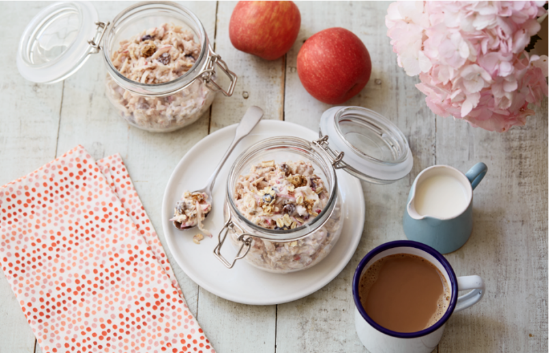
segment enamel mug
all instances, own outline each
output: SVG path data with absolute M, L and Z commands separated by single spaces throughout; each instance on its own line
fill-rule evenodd
M 360 262 L 355 272 L 352 285 L 352 289 L 355 306 L 355 325 L 358 336 L 363 345 L 372 353 L 431 353 L 440 341 L 447 321 L 454 312 L 468 308 L 481 300 L 484 294 L 484 282 L 480 276 L 470 276 L 456 277 L 451 265 L 439 252 L 428 246 L 417 242 L 406 240 L 385 243 L 370 251 Z M 381 258 L 391 255 L 404 253 L 415 255 L 425 259 L 438 268 L 451 288 L 451 298 L 447 311 L 440 320 L 433 325 L 421 331 L 408 333 L 395 332 L 385 328 L 373 321 L 362 307 L 358 293 L 360 279 L 365 271 L 374 263 Z M 468 293 L 458 297 L 458 291 L 473 289 Z
M 417 176 L 411 188 L 404 214 L 403 225 L 405 233 L 408 239 L 420 242 L 429 245 L 441 253 L 446 254 L 459 249 L 465 244 L 471 235 L 473 224 L 473 191 L 484 177 L 487 171 L 487 166 L 483 163 L 477 163 L 465 174 L 458 170 L 452 167 L 444 165 L 436 165 L 425 169 Z M 416 208 L 415 202 L 417 197 L 416 192 L 421 184 L 433 176 L 443 176 L 450 177 L 461 185 L 465 196 L 466 201 L 461 209 L 456 210 L 454 214 L 450 214 L 446 217 L 437 217 L 420 214 Z M 449 199 L 447 201 L 449 204 L 455 200 Z

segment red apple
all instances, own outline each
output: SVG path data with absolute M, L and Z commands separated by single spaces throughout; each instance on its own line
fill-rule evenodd
M 300 28 L 301 18 L 299 10 L 293 2 L 289 1 L 255 1 L 251 2 L 243 1 L 239 1 L 232 13 L 229 25 L 229 33 L 230 39 L 234 47 L 239 50 L 262 58 L 268 60 L 274 60 L 280 58 L 291 48 L 297 37 Z
M 319 32 L 307 39 L 297 55 L 297 71 L 304 88 L 315 98 L 325 103 L 332 104 L 340 104 L 350 99 L 362 90 L 369 80 L 371 73 L 371 62 L 369 53 L 365 45 L 355 34 L 344 28 L 330 28 Z

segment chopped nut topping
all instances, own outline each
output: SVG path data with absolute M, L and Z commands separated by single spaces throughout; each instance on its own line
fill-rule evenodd
M 145 57 L 149 57 L 153 55 L 156 51 L 156 45 L 151 41 L 147 41 L 143 48 L 142 49 L 141 54 Z
M 293 187 L 298 187 L 302 186 L 306 184 L 306 180 L 300 175 L 299 174 L 295 174 L 288 177 L 287 180 L 295 186 Z
M 316 201 L 307 199 L 303 201 L 304 205 L 307 209 L 307 210 L 311 210 L 314 205 L 315 202 Z

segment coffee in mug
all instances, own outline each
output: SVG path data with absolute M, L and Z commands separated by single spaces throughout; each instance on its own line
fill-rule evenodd
M 380 325 L 390 330 L 398 332 L 417 332 L 425 329 L 433 325 L 443 317 L 449 306 L 451 295 L 451 289 L 440 271 L 426 259 L 412 254 L 394 254 L 379 259 L 369 267 L 360 279 L 358 292 L 362 306 L 371 319 Z

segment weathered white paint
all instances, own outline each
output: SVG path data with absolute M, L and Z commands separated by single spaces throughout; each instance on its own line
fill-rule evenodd
M 302 87 L 296 71 L 296 56 L 304 40 L 323 28 L 338 26 L 351 30 L 363 40 L 369 50 L 373 65 L 371 80 L 361 93 L 345 104 L 365 106 L 380 112 L 395 122 L 408 137 L 414 156 L 414 167 L 409 176 L 391 185 L 363 184 L 367 212 L 364 235 L 355 256 L 341 274 L 323 289 L 301 300 L 277 306 L 244 306 L 218 298 L 197 286 L 171 261 L 188 303 L 218 352 L 365 352 L 354 331 L 353 306 L 350 283 L 358 261 L 373 247 L 390 240 L 404 239 L 401 223 L 405 202 L 412 181 L 421 170 L 433 164 L 448 164 L 464 171 L 480 160 L 489 166 L 488 174 L 474 193 L 474 230 L 470 241 L 461 249 L 447 256 L 458 275 L 477 274 L 485 278 L 487 293 L 482 303 L 457 314 L 449 322 L 437 352 L 542 352 L 547 350 L 547 99 L 525 126 L 501 135 L 472 128 L 463 121 L 435 117 L 425 104 L 423 96 L 414 86 L 418 79 L 409 77 L 398 67 L 383 22 L 388 3 L 298 2 L 303 22 L 298 39 L 285 58 L 268 62 L 234 50 L 228 37 L 228 24 L 235 2 L 185 2 L 201 19 L 216 50 L 240 77 L 234 96 L 229 98 L 218 95 L 210 112 L 192 126 L 171 134 L 150 134 L 131 127 L 115 116 L 104 94 L 104 68 L 100 56 L 92 57 L 81 70 L 63 83 L 48 86 L 29 83 L 18 74 L 14 59 L 20 34 L 26 24 L 45 4 L 7 2 L 0 12 L 0 26 L 13 36 L 2 36 L 0 56 L 1 119 L 0 138 L 0 185 L 24 175 L 78 144 L 82 144 L 96 159 L 118 152 L 122 154 L 144 205 L 163 243 L 160 206 L 165 185 L 176 163 L 194 144 L 209 133 L 236 122 L 249 105 L 258 105 L 265 109 L 267 118 L 288 120 L 316 130 L 321 113 L 330 106 L 314 100 Z M 34 351 L 34 337 L 7 282 L 0 273 L 0 353 L 30 353 Z M 128 4 L 112 2 L 95 2 L 102 20 L 112 18 Z
M 56 138 L 59 121 L 59 109 L 62 98 L 62 83 L 47 86 L 37 85 L 22 79 L 17 70 L 15 60 L 19 37 L 28 22 L 45 5 L 37 3 L 20 4 L 13 2 L 8 2 L 1 5 L 0 16 L 0 23 L 3 33 L 0 40 L 1 47 L 0 54 L 0 104 L 1 108 L 0 117 L 0 185 L 4 184 L 30 172 L 53 159 L 56 153 Z M 0 270 L 0 353 L 22 352 L 29 353 L 34 350 L 34 336 L 2 271 Z
M 263 119 L 282 119 L 283 115 L 284 79 L 284 60 L 265 61 L 254 56 L 235 50 L 230 41 L 228 31 L 230 17 L 237 2 L 219 2 L 217 13 L 217 36 L 215 44 L 215 50 L 227 63 L 232 71 L 238 73 L 238 81 L 233 97 L 224 97 L 221 93 L 217 96 L 212 108 L 210 132 L 238 122 L 248 107 L 255 105 L 263 108 L 265 114 Z M 276 312 L 276 306 L 251 306 L 230 302 L 199 288 L 198 319 L 216 350 L 221 353 L 260 352 L 275 352 Z
M 217 16 L 217 28 L 215 44 L 215 50 L 238 76 L 238 80 L 233 97 L 225 97 L 219 93 L 212 108 L 211 133 L 221 128 L 238 122 L 249 106 L 256 105 L 262 107 L 265 113 L 263 119 L 283 119 L 284 82 L 284 71 L 285 63 L 283 58 L 272 61 L 267 61 L 235 49 L 232 44 L 229 37 L 229 21 L 236 3 L 220 1 L 218 5 Z M 222 73 L 218 75 L 222 80 Z

